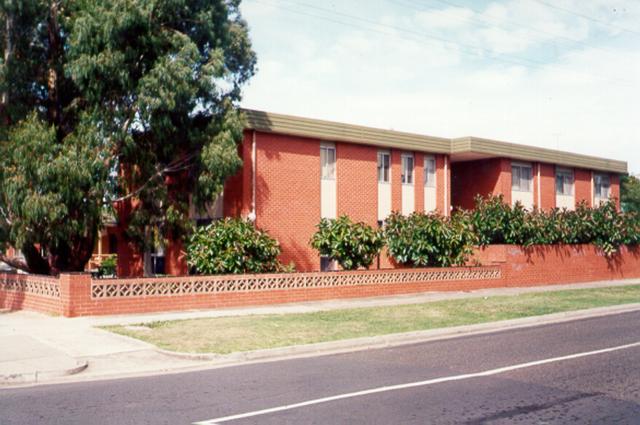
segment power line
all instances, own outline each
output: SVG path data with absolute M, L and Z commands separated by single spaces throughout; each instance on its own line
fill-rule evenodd
M 284 0 L 296 5 L 343 17 L 349 20 L 359 21 L 371 25 L 387 28 L 416 36 L 435 40 L 444 43 L 455 45 L 463 50 L 476 54 L 480 51 L 484 52 L 490 55 L 487 59 L 513 64 L 519 65 L 530 68 L 533 67 L 546 69 L 549 65 L 548 63 L 514 55 L 508 55 L 497 52 L 493 50 L 456 41 L 439 36 L 383 23 L 353 15 L 304 3 L 297 2 L 290 0 Z M 311 13 L 295 9 L 284 7 L 280 4 L 275 4 L 269 1 L 259 0 L 255 0 L 264 4 L 290 12 L 328 21 L 351 27 L 356 27 L 367 31 L 371 31 L 389 35 L 398 36 L 398 34 L 380 31 L 369 27 L 365 27 L 354 25 L 353 22 L 346 22 L 333 19 L 326 16 Z M 570 70 L 573 74 L 588 76 L 599 79 L 614 82 L 627 86 L 631 86 L 632 82 L 630 81 L 601 76 L 588 73 Z M 412 38 L 411 41 L 418 41 Z
M 520 22 L 511 21 L 511 27 L 523 27 L 535 32 L 556 38 L 560 38 L 570 42 L 582 45 L 586 47 L 593 48 L 604 51 L 618 53 L 615 50 L 593 45 L 589 43 L 559 34 L 548 32 Z M 492 25 L 483 19 L 459 17 L 451 15 L 450 16 L 458 20 L 470 21 L 477 22 L 485 26 L 507 30 L 510 30 L 504 25 L 494 24 L 498 21 L 494 19 L 488 21 L 495 23 Z M 459 8 L 465 7 L 476 13 L 480 13 L 479 11 L 468 6 L 464 6 L 445 0 L 431 0 L 442 4 Z M 416 3 L 405 0 L 407 3 L 411 2 L 411 5 L 394 0 L 388 0 L 394 3 L 401 5 L 405 7 L 409 7 L 415 10 L 424 11 L 425 9 L 418 8 Z M 430 8 L 425 10 L 442 11 L 442 9 Z
M 619 30 L 625 32 L 633 34 L 640 36 L 640 32 L 636 31 L 616 25 L 606 21 L 599 19 L 565 8 L 552 4 L 542 0 L 531 0 L 550 8 L 551 8 L 570 14 L 574 15 L 587 20 Z

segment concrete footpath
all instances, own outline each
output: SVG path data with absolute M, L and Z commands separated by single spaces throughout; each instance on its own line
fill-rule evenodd
M 625 305 L 484 324 L 340 341 L 233 354 L 224 356 L 184 355 L 162 351 L 147 343 L 111 333 L 96 327 L 120 324 L 131 325 L 158 321 L 245 315 L 301 313 L 341 309 L 423 303 L 443 300 L 565 290 L 640 284 L 640 279 L 538 287 L 486 289 L 468 292 L 432 292 L 399 296 L 313 302 L 260 307 L 114 316 L 69 318 L 54 317 L 32 312 L 0 312 L 0 386 L 92 380 L 175 372 L 225 366 L 250 361 L 274 360 L 296 356 L 307 356 L 405 344 L 477 333 L 577 319 L 640 309 L 640 304 Z

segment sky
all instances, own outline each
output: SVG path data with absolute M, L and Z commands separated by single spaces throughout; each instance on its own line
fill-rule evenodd
M 627 161 L 631 174 L 640 172 L 640 0 L 341 0 L 244 0 L 241 7 L 243 17 L 247 20 L 253 45 L 258 57 L 258 71 L 244 89 L 242 107 L 444 137 L 475 136 Z

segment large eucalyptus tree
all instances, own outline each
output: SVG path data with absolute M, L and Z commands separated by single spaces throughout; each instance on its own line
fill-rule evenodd
M 234 173 L 241 164 L 236 148 L 242 136 L 243 120 L 237 108 L 243 84 L 253 75 L 256 59 L 237 0 L 0 0 L 0 137 L 0 252 L 9 244 L 23 251 L 26 262 L 13 261 L 14 266 L 36 273 L 52 273 L 82 270 L 89 259 L 106 211 L 114 202 L 136 199 L 127 234 L 134 240 L 142 241 L 143 229 L 153 226 L 165 234 L 179 235 L 187 226 L 187 193 L 193 193 L 195 202 L 201 206 L 219 193 L 226 177 Z M 181 190 L 172 190 L 171 184 L 179 182 Z M 0 260 L 12 261 L 1 254 Z

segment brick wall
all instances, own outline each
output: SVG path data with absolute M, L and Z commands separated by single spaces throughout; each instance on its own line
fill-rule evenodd
M 443 214 L 448 210 L 451 203 L 450 188 L 451 190 L 451 164 L 448 160 L 448 156 L 444 155 L 435 155 L 436 161 L 436 204 L 437 212 Z M 445 161 L 447 161 L 447 171 L 445 174 Z M 447 181 L 446 188 L 444 182 Z
M 257 133 L 256 182 L 256 208 L 257 214 L 256 225 L 267 231 L 280 242 L 283 251 L 281 259 L 286 264 L 293 261 L 299 270 L 318 270 L 320 263 L 318 254 L 310 247 L 309 242 L 320 219 L 320 140 L 263 133 Z
M 588 206 L 592 206 L 593 202 L 592 183 L 591 175 L 592 175 L 591 171 L 582 169 L 574 169 L 574 185 L 576 205 L 583 200 L 586 201 Z
M 493 287 L 536 286 L 640 277 L 640 248 L 622 248 L 620 254 L 608 259 L 596 247 L 589 245 L 561 246 L 538 246 L 525 249 L 508 245 L 494 245 L 476 251 L 475 258 L 483 266 L 473 267 L 422 269 L 407 269 L 359 271 L 228 276 L 203 276 L 93 280 L 89 274 L 63 274 L 59 278 L 11 274 L 0 274 L 0 308 L 15 309 L 26 309 L 68 316 L 119 314 L 196 309 L 233 307 L 344 298 L 379 296 L 434 291 L 463 291 Z
M 563 283 L 570 283 L 632 278 L 640 277 L 640 248 L 636 247 L 632 248 L 623 247 L 620 254 L 608 259 L 599 249 L 592 245 L 569 245 L 535 246 L 528 249 L 510 245 L 493 245 L 477 251 L 476 258 L 481 264 L 490 265 L 500 265 L 503 272 L 504 286 L 533 286 Z
M 10 273 L 0 273 L 0 309 L 17 310 L 28 310 L 57 315 L 62 314 L 62 304 L 60 283 L 58 278 L 49 276 L 44 276 Z
M 373 147 L 343 143 L 338 143 L 336 147 L 337 187 L 337 212 L 338 216 L 346 214 L 354 221 L 361 221 L 375 227 L 377 226 L 377 214 L 378 210 L 377 201 L 378 192 L 377 171 L 377 149 Z
M 477 195 L 487 196 L 488 194 L 495 195 L 503 194 L 505 202 L 511 203 L 511 165 L 510 160 L 502 158 L 495 158 L 493 159 L 458 162 L 452 163 L 451 196 L 453 206 L 467 209 L 471 209 L 475 206 L 474 199 Z
M 417 152 L 414 155 L 414 205 L 415 211 L 424 211 L 424 154 Z
M 616 201 L 616 205 L 618 210 L 620 210 L 620 176 L 616 174 L 611 174 L 611 197 L 615 199 Z
M 401 176 L 402 172 L 401 167 L 401 157 L 402 151 L 396 150 L 391 150 L 391 196 L 392 200 L 391 205 L 391 210 L 402 212 L 402 189 Z
M 555 165 L 541 163 L 540 166 L 540 197 L 541 205 L 537 206 L 542 209 L 553 209 L 556 205 L 555 175 Z M 534 201 L 537 205 L 538 200 L 538 196 L 536 191 Z M 535 187 L 537 192 L 537 184 Z

